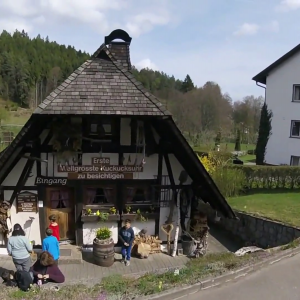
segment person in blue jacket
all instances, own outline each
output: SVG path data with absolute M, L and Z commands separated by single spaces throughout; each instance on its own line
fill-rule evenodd
M 53 232 L 52 229 L 48 228 L 46 230 L 46 238 L 44 238 L 42 245 L 42 249 L 43 251 L 47 251 L 53 256 L 55 264 L 58 265 L 58 260 L 60 256 L 60 252 L 59 243 L 56 237 L 53 236 Z
M 133 229 L 131 227 L 131 222 L 128 218 L 126 221 L 125 219 L 125 226 L 122 227 L 119 232 L 119 240 L 121 241 L 122 245 L 121 254 L 122 252 L 122 262 L 124 262 L 126 266 L 129 266 L 130 264 L 131 254 L 132 244 L 134 240 L 134 236 L 135 237 Z

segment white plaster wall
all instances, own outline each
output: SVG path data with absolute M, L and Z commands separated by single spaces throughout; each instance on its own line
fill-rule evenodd
M 26 237 L 31 241 L 33 241 L 34 240 L 36 245 L 41 245 L 40 227 L 39 214 L 37 213 L 24 212 L 16 213 L 16 201 L 15 199 L 11 208 L 11 219 L 12 225 L 19 223 L 22 227 L 26 233 Z M 4 199 L 8 201 L 9 201 L 11 196 L 12 196 L 13 191 L 4 190 Z M 38 193 L 35 191 L 28 191 L 31 193 Z M 23 190 L 20 192 L 24 192 L 27 190 Z M 32 218 L 32 222 L 30 218 L 30 216 Z
M 175 184 L 179 184 L 179 178 L 181 171 L 185 170 L 184 169 L 180 163 L 175 156 L 176 155 L 170 154 L 169 153 L 169 158 L 173 174 L 174 178 Z M 162 175 L 168 175 L 168 173 L 165 162 L 163 159 L 163 164 Z M 183 184 L 191 184 L 192 181 L 190 177 L 188 177 L 187 181 Z
M 130 125 L 131 119 L 129 118 L 121 118 L 121 125 L 120 140 L 120 144 L 123 145 L 127 145 L 125 146 L 131 145 L 131 129 Z
M 108 227 L 112 233 L 112 237 L 114 241 L 115 245 L 118 241 L 118 229 L 117 222 L 93 222 L 89 222 L 87 223 L 83 223 L 83 244 L 86 245 L 92 245 L 93 243 L 93 241 L 96 235 L 96 232 L 99 228 L 104 227 Z
M 154 175 L 157 175 L 158 169 L 158 156 L 159 155 L 155 154 L 149 157 L 145 157 L 145 161 L 146 163 L 143 167 L 143 172 L 139 172 L 133 173 L 133 179 L 155 179 Z M 137 154 L 133 154 L 125 153 L 124 156 L 124 160 L 123 164 L 126 165 L 134 165 L 135 160 L 137 159 L 137 165 L 140 165 L 144 156 L 142 156 L 144 155 L 139 153 Z M 131 162 L 128 162 L 129 158 L 130 155 L 130 158 Z
M 148 220 L 144 222 L 141 222 L 135 221 L 132 223 L 132 227 L 135 234 L 137 234 L 143 229 L 145 229 L 149 235 L 155 235 L 155 220 Z
M 265 159 L 268 164 L 290 164 L 291 155 L 300 156 L 300 139 L 289 138 L 291 125 L 291 120 L 300 120 L 299 110 L 300 111 L 300 102 L 292 102 L 293 92 L 293 84 L 300 84 L 300 53 L 298 53 L 279 66 L 279 67 L 272 71 L 267 78 L 266 101 L 269 109 L 273 111 L 272 126 L 272 133 L 267 146 Z
M 21 158 L 18 162 L 13 169 L 4 180 L 2 184 L 2 185 L 7 186 L 15 186 L 17 183 L 24 168 L 26 163 L 27 163 L 28 159 L 24 158 Z M 36 171 L 36 163 L 34 162 L 32 170 L 30 176 L 32 176 L 28 178 L 25 184 L 25 186 L 33 186 L 35 185 Z M 28 156 L 31 154 L 27 153 L 26 155 Z

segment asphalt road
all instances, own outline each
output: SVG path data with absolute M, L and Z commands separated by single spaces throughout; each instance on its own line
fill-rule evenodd
M 300 300 L 300 255 L 296 255 L 290 258 L 287 258 L 279 262 L 251 274 L 246 277 L 219 287 L 211 288 L 197 293 L 193 295 L 185 296 L 181 298 L 172 297 L 173 300 L 181 299 L 196 300 L 202 299 L 209 300 L 275 300 Z

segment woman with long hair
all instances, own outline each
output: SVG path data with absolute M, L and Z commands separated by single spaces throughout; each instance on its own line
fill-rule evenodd
M 18 272 L 19 271 L 24 271 L 29 272 L 32 263 L 30 255 L 33 251 L 32 246 L 29 240 L 25 235 L 25 233 L 20 224 L 15 224 L 13 228 L 12 236 L 8 239 L 7 250 L 9 255 L 12 256 L 13 261 Z
M 45 251 L 41 253 L 40 257 L 34 264 L 31 269 L 32 274 L 33 272 L 34 278 L 34 282 L 39 282 L 40 280 L 42 284 L 49 282 L 62 283 L 66 280 L 64 276 L 58 267 L 55 263 L 55 261 L 53 257 L 48 251 Z

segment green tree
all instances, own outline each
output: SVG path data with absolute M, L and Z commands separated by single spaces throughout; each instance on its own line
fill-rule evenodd
M 215 140 L 215 147 L 219 146 L 221 143 L 221 132 L 220 129 L 217 133 Z
M 237 131 L 237 132 L 235 144 L 235 151 L 241 151 L 241 133 L 239 128 Z
M 272 118 L 273 114 L 272 113 L 268 108 L 266 103 L 264 103 L 261 110 L 261 115 L 259 127 L 258 137 L 256 147 L 256 164 L 259 165 L 263 165 L 265 160 L 265 156 L 266 148 L 269 138 L 272 133 L 272 125 L 271 127 Z
M 186 75 L 185 79 L 182 83 L 181 88 L 181 92 L 186 93 L 194 89 L 195 87 L 193 82 L 190 76 L 188 75 Z

